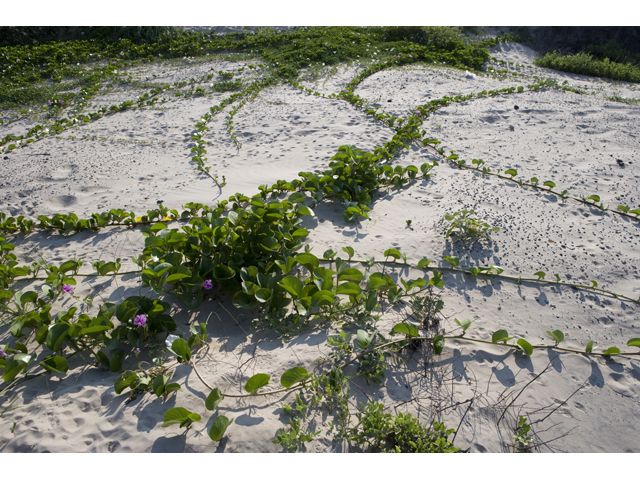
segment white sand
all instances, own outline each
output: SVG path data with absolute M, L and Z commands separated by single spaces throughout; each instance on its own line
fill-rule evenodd
M 0 164 L 2 211 L 31 216 L 71 211 L 82 217 L 114 207 L 143 213 L 161 200 L 171 209 L 193 201 L 212 205 L 237 191 L 252 196 L 260 185 L 296 178 L 299 171 L 323 171 L 340 145 L 350 144 L 369 151 L 391 139 L 393 132 L 343 101 L 311 96 L 282 85 L 264 91 L 235 115 L 235 130 L 243 148 L 238 152 L 224 129 L 225 110 L 209 124 L 207 155 L 211 170 L 229 181 L 222 191 L 190 164 L 191 133 L 199 118 L 227 95 L 173 100 L 156 108 L 119 113 L 11 153 Z M 380 192 L 368 221 L 352 226 L 341 221 L 341 204 L 322 204 L 305 224 L 315 254 L 352 245 L 358 258 L 382 258 L 384 250 L 395 246 L 415 263 L 424 256 L 443 266 L 442 255 L 460 256 L 460 266 L 500 265 L 507 274 L 531 277 L 538 269 L 586 284 L 593 279 L 606 288 L 633 298 L 639 297 L 639 222 L 476 173 L 455 169 L 442 160 L 428 181 L 421 180 L 400 191 Z M 503 81 L 480 75 L 468 80 L 463 71 L 439 67 L 414 66 L 381 72 L 366 79 L 355 92 L 394 114 L 404 116 L 431 99 L 532 83 L 532 75 L 555 78 L 586 89 L 587 96 L 553 89 L 469 101 L 440 109 L 425 122 L 427 133 L 468 161 L 480 157 L 493 169 L 516 168 L 522 177 L 552 181 L 575 196 L 597 194 L 613 208 L 622 203 L 638 209 L 640 107 L 605 99 L 610 96 L 638 97 L 637 87 L 537 68 L 519 68 L 526 76 Z M 586 381 L 586 385 L 535 429 L 539 443 L 553 440 L 540 451 L 597 452 L 639 452 L 640 444 L 633 419 L 639 416 L 640 362 L 634 358 L 589 358 L 576 354 L 537 350 L 530 359 L 499 346 L 448 341 L 443 352 L 426 367 L 419 351 L 402 363 L 391 361 L 381 388 L 353 376 L 352 407 L 369 397 L 429 421 L 435 405 L 447 426 L 455 429 L 463 418 L 454 443 L 473 452 L 509 452 L 518 415 L 529 414 L 532 422 L 562 403 Z M 64 379 L 54 375 L 25 382 L 2 401 L 5 406 L 16 397 L 18 409 L 0 417 L 0 448 L 6 452 L 280 452 L 271 441 L 288 420 L 281 407 L 295 395 L 223 400 L 218 411 L 235 420 L 221 444 L 212 443 L 207 434 L 214 416 L 203 407 L 208 391 L 188 366 L 179 366 L 174 377 L 183 389 L 166 400 L 147 394 L 126 405 L 127 394 L 115 395 L 113 383 L 117 375 L 88 366 L 78 359 Z M 627 352 L 626 340 L 638 336 L 638 304 L 565 287 L 472 278 L 444 273 L 445 329 L 452 331 L 455 318 L 473 320 L 468 335 L 487 340 L 500 328 L 532 343 L 550 343 L 545 331 L 559 328 L 567 337 L 562 345 L 582 349 L 592 339 L 598 349 L 616 345 Z M 183 333 L 187 321 L 209 321 L 211 345 L 208 355 L 197 362 L 207 382 L 229 393 L 241 393 L 245 381 L 255 373 L 268 373 L 277 384 L 281 373 L 295 365 L 314 371 L 317 358 L 328 355 L 327 335 L 340 331 L 335 327 L 305 332 L 284 345 L 275 334 L 250 331 L 252 313 L 235 309 L 227 297 L 189 313 L 182 311 L 175 317 Z M 139 231 L 107 227 L 97 234 L 82 233 L 67 237 L 38 233 L 14 239 L 23 261 L 40 255 L 55 264 L 76 256 L 84 259 L 87 274 L 92 260 L 122 258 L 127 270 L 145 243 Z M 448 241 L 439 222 L 444 214 L 468 207 L 501 231 L 492 235 L 492 241 L 465 246 Z M 153 295 L 132 275 L 114 282 L 94 279 L 78 282 L 77 295 L 100 294 L 94 301 L 117 301 L 138 293 Z M 213 64 L 179 63 L 135 73 L 143 77 L 165 72 L 162 82 L 180 81 L 212 71 L 237 69 L 245 63 L 220 61 Z M 184 407 L 204 417 L 186 436 L 176 427 L 161 428 L 164 411 L 174 406 Z M 493 49 L 493 57 L 530 66 L 536 53 L 514 43 Z M 335 76 L 306 84 L 328 94 L 340 91 L 358 71 L 341 67 Z M 323 433 L 306 447 L 311 452 L 343 451 L 347 446 L 332 442 L 321 415 L 316 418 Z M 438 158 L 431 149 L 414 146 L 393 161 L 404 166 Z M 134 96 L 136 92 L 116 92 L 95 100 L 96 105 L 117 103 Z M 552 361 L 552 367 L 526 388 L 497 425 L 505 406 Z M 379 327 L 386 335 L 398 318 L 389 314 Z M 394 274 L 416 278 L 420 271 L 397 268 Z M 0 136 L 21 131 L 15 124 L 0 127 Z M 69 299 L 56 308 L 70 308 Z

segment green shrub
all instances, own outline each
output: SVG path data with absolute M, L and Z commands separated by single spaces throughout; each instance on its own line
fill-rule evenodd
M 611 61 L 608 57 L 603 60 L 598 60 L 588 53 L 579 53 L 575 55 L 567 55 L 563 56 L 553 52 L 535 60 L 534 64 L 540 67 L 550 68 L 566 72 L 582 74 L 591 76 L 638 83 L 640 80 L 640 68 L 628 63 L 624 64 Z
M 358 425 L 351 430 L 349 439 L 371 452 L 394 453 L 452 453 L 460 451 L 446 438 L 456 431 L 452 429 L 446 429 L 445 425 L 437 422 L 433 422 L 433 428 L 427 428 L 420 424 L 419 420 L 408 414 L 399 413 L 396 417 L 388 413 L 383 413 L 384 404 L 376 402 L 370 402 L 357 414 Z

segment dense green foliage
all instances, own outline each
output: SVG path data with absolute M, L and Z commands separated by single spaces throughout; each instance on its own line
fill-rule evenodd
M 540 67 L 550 68 L 561 71 L 617 80 L 632 82 L 636 83 L 640 82 L 640 67 L 630 63 L 618 63 L 611 60 L 607 57 L 601 60 L 596 59 L 593 55 L 584 52 L 573 55 L 563 55 L 553 52 L 535 60 L 535 64 Z

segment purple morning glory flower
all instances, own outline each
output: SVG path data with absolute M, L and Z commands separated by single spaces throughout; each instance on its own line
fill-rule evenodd
M 6 355 L 0 347 L 0 357 L 6 357 Z
M 172 313 L 177 313 L 179 309 L 177 305 L 174 304 L 171 309 Z
M 140 354 L 141 350 L 138 348 L 137 348 L 134 350 L 136 355 Z
M 134 320 L 133 324 L 139 326 L 144 326 L 147 322 L 147 316 L 144 314 L 140 314 L 142 315 L 137 315 Z
M 205 280 L 203 284 L 203 288 L 206 290 L 210 290 L 213 288 L 213 284 L 212 280 Z
M 75 288 L 71 285 L 65 284 L 64 286 L 63 284 L 63 289 L 64 293 L 73 293 L 74 289 Z

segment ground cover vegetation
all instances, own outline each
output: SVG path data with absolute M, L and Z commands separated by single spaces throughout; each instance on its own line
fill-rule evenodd
M 446 330 L 437 291 L 443 288 L 445 272 L 543 285 L 564 285 L 640 304 L 639 300 L 602 288 L 594 279 L 587 285 L 549 278 L 540 270 L 527 277 L 505 275 L 501 266 L 459 268 L 460 259 L 450 256 L 413 262 L 400 249 L 388 248 L 380 258 L 359 258 L 351 246 L 317 255 L 304 242 L 312 233 L 300 225 L 322 201 L 342 203 L 344 222 L 367 221 L 378 190 L 403 188 L 430 174 L 437 161 L 404 167 L 391 165 L 393 158 L 413 143 L 428 147 L 452 165 L 638 220 L 640 209 L 622 204 L 611 210 L 595 195 L 571 196 L 550 180 L 522 179 L 514 168 L 493 171 L 482 159 L 463 160 L 454 151 L 447 152 L 420 127 L 431 113 L 453 103 L 551 88 L 580 91 L 547 79 L 528 85 L 431 100 L 403 119 L 371 105 L 354 92 L 361 81 L 381 70 L 414 63 L 449 66 L 479 73 L 490 57 L 487 48 L 502 39 L 471 40 L 458 29 L 446 27 L 325 28 L 317 27 L 280 32 L 269 29 L 222 35 L 156 29 L 147 33 L 116 30 L 81 40 L 10 45 L 0 48 L 0 104 L 5 110 L 18 106 L 4 123 L 33 115 L 24 106 L 39 110 L 43 122 L 22 135 L 8 135 L 0 143 L 3 154 L 11 152 L 79 123 L 89 123 L 130 108 L 148 108 L 172 94 L 205 96 L 215 91 L 233 92 L 194 124 L 192 159 L 198 170 L 224 188 L 226 179 L 210 172 L 204 135 L 209 121 L 230 107 L 224 126 L 238 149 L 242 146 L 234 132 L 233 115 L 267 87 L 284 82 L 311 95 L 345 100 L 395 132 L 392 139 L 369 153 L 354 146 L 341 146 L 322 173 L 307 172 L 262 187 L 252 196 L 236 193 L 212 206 L 189 202 L 180 210 L 162 205 L 145 213 L 113 209 L 82 218 L 72 213 L 26 218 L 0 213 L 0 302 L 8 334 L 8 342 L 0 346 L 0 365 L 4 382 L 1 393 L 5 400 L 20 383 L 52 372 L 67 373 L 72 356 L 113 372 L 115 393 L 129 393 L 129 400 L 146 393 L 165 398 L 181 389 L 171 378 L 178 365 L 188 365 L 206 388 L 205 410 L 215 412 L 224 399 L 296 393 L 294 403 L 285 407 L 290 422 L 272 440 L 286 451 L 299 451 L 319 434 L 312 419 L 320 410 L 331 414 L 330 431 L 355 451 L 454 452 L 455 431 L 439 422 L 436 414 L 425 424 L 409 414 L 386 414 L 383 404 L 371 401 L 352 409 L 348 403 L 350 383 L 344 368 L 353 364 L 368 382 L 379 383 L 389 365 L 387 360 L 420 349 L 439 356 L 450 340 L 497 345 L 530 356 L 537 350 L 555 350 L 593 356 L 637 356 L 640 338 L 629 339 L 626 346 L 588 344 L 581 347 L 563 347 L 564 333 L 550 329 L 548 344 L 533 344 L 524 338 L 513 339 L 504 328 L 493 333 L 490 339 L 469 336 L 471 321 L 455 319 L 455 327 Z M 285 342 L 305 330 L 330 324 L 347 326 L 356 332 L 329 337 L 332 353 L 312 374 L 300 365 L 285 371 L 274 389 L 269 373 L 256 373 L 244 384 L 245 394 L 224 393 L 198 371 L 197 361 L 208 348 L 207 321 L 189 325 L 189 332 L 176 335 L 181 329 L 172 318 L 179 309 L 196 310 L 215 293 L 232 296 L 235 306 L 254 312 L 253 329 L 275 331 Z M 145 236 L 144 251 L 132 258 L 133 270 L 122 271 L 123 261 L 92 261 L 93 273 L 79 273 L 86 260 L 74 258 L 55 266 L 43 260 L 20 265 L 10 236 L 28 235 L 38 229 L 64 235 L 125 225 Z M 147 85 L 149 91 L 135 100 L 90 111 L 89 101 L 100 91 L 131 79 L 126 70 L 147 62 L 225 54 L 244 55 L 254 60 L 246 69 L 258 73 L 252 80 L 233 79 L 242 72 L 215 72 L 183 84 Z M 77 314 L 77 307 L 61 308 L 61 300 L 73 296 L 78 280 L 90 276 L 116 279 L 125 274 L 137 274 L 150 293 L 100 305 L 97 315 Z M 301 85 L 301 72 L 358 60 L 362 70 L 340 93 L 327 95 Z M 490 235 L 495 229 L 466 210 L 446 214 L 447 233 L 463 243 Z M 176 406 L 165 413 L 163 425 L 188 429 L 202 420 L 201 414 Z M 521 416 L 513 436 L 516 450 L 531 451 L 530 423 Z M 234 420 L 218 413 L 209 431 L 212 441 L 220 443 Z M 389 332 L 380 332 L 375 324 L 393 309 L 400 318 Z M 386 270 L 401 265 L 418 274 L 416 278 L 394 280 Z M 139 355 L 149 352 L 154 364 L 135 363 Z

